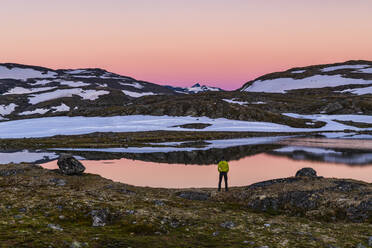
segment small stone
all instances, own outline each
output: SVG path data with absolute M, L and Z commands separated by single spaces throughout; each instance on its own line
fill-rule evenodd
M 14 218 L 16 219 L 20 219 L 24 217 L 21 215 L 15 215 Z
M 356 247 L 357 248 L 366 248 L 363 244 L 359 243 Z
M 163 201 L 159 200 L 155 200 L 154 202 L 155 206 L 164 206 L 165 205 Z
M 235 227 L 235 226 L 234 222 L 230 221 L 226 221 L 226 222 L 220 224 L 220 226 L 224 228 L 231 229 Z
M 177 220 L 172 220 L 170 224 L 171 227 L 173 228 L 177 228 L 180 224 Z
M 64 218 L 65 220 L 65 216 L 61 215 L 60 214 L 59 219 L 63 220 Z
M 370 236 L 368 240 L 368 245 L 372 247 L 372 236 Z
M 270 227 L 272 225 L 267 223 L 263 225 L 266 227 Z
M 25 213 L 27 211 L 26 208 L 21 208 L 20 207 L 19 212 Z
M 80 242 L 74 241 L 73 241 L 70 247 L 71 248 L 81 248 L 82 246 Z
M 54 230 L 63 231 L 63 227 L 62 229 L 59 225 L 55 224 L 48 224 L 47 227 L 53 229 Z
M 214 231 L 212 235 L 214 236 L 218 236 L 219 234 L 219 232 L 217 230 L 215 233 Z
M 133 210 L 126 210 L 125 213 L 131 215 L 132 215 L 136 212 Z
M 307 168 L 303 168 L 297 171 L 295 176 L 298 177 L 317 177 L 317 174 L 315 170 L 309 167 L 305 167 Z
M 66 185 L 66 181 L 62 179 L 57 178 L 53 178 L 48 181 L 56 185 L 57 186 L 64 186 Z

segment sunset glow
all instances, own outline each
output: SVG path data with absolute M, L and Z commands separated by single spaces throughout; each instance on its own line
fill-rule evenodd
M 54 68 L 74 68 L 97 67 L 128 76 L 160 84 L 187 86 L 197 82 L 229 89 L 239 88 L 246 82 L 263 74 L 293 67 L 324 63 L 340 62 L 353 59 L 372 60 L 372 0 L 296 0 L 160 0 L 156 1 L 136 0 L 60 0 L 2 0 L 0 10 L 0 28 L 1 32 L 0 61 L 44 66 Z

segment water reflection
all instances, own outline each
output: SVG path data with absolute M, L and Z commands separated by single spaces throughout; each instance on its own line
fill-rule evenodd
M 102 161 L 95 161 L 87 160 L 82 162 L 87 168 L 86 172 L 97 174 L 115 181 L 121 182 L 138 186 L 162 187 L 171 188 L 208 187 L 216 188 L 218 183 L 218 175 L 217 166 L 212 165 L 204 166 L 197 165 L 165 164 L 126 159 L 118 159 L 120 160 Z M 230 161 L 229 182 L 231 186 L 243 186 L 265 180 L 293 176 L 298 169 L 309 166 L 315 169 L 321 177 L 351 178 L 368 182 L 372 182 L 372 166 L 357 166 L 351 167 L 346 165 L 304 161 L 295 161 L 285 157 L 279 157 L 266 154 L 259 154 L 234 161 Z M 42 165 L 49 169 L 57 168 L 56 160 Z

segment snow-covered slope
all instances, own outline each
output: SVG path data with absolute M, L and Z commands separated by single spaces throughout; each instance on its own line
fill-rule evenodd
M 335 88 L 335 92 L 354 94 L 372 94 L 372 66 L 372 62 L 368 61 L 347 61 L 349 62 L 324 65 L 319 65 L 292 69 L 282 72 L 273 73 L 265 75 L 247 83 L 241 88 L 241 91 L 250 92 L 283 93 L 286 93 L 293 90 L 331 88 Z
M 186 94 L 194 94 L 203 92 L 214 91 L 225 91 L 220 88 L 203 85 L 201 85 L 198 83 L 197 83 L 193 85 L 194 86 L 184 88 L 180 87 L 166 86 L 168 88 L 173 90 L 177 93 Z

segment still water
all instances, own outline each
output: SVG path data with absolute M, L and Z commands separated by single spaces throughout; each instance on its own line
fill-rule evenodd
M 111 180 L 137 186 L 143 186 L 169 188 L 190 188 L 209 187 L 213 188 L 217 187 L 218 179 L 217 165 L 195 165 L 171 164 L 127 159 L 126 158 L 113 160 L 85 160 L 81 161 L 86 168 L 86 172 L 100 175 Z M 372 164 L 362 165 L 351 165 L 335 163 L 310 161 L 306 160 L 294 160 L 287 157 L 270 155 L 263 153 L 242 158 L 240 160 L 230 161 L 229 182 L 229 186 L 245 186 L 256 182 L 278 178 L 294 176 L 296 171 L 304 167 L 311 167 L 315 169 L 319 176 L 341 178 L 348 178 L 360 180 L 372 183 Z M 41 165 L 45 168 L 50 169 L 58 168 L 55 160 Z

